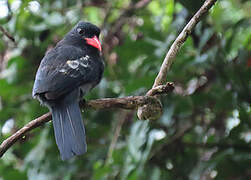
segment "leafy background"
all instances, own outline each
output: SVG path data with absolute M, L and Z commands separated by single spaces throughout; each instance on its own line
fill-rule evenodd
M 141 121 L 137 119 L 134 111 L 116 110 L 112 109 L 105 111 L 84 110 L 83 115 L 87 133 L 88 151 L 85 155 L 64 162 L 60 160 L 59 153 L 55 143 L 52 124 L 51 122 L 33 130 L 8 150 L 0 160 L 0 179 L 34 179 L 38 180 L 51 179 L 126 179 L 130 180 L 139 179 L 148 179 L 152 180 L 163 179 L 246 179 L 251 178 L 251 111 L 250 105 L 251 101 L 251 21 L 250 16 L 251 2 L 247 0 L 221 0 L 211 9 L 209 14 L 197 25 L 194 31 L 182 47 L 168 74 L 167 80 L 175 83 L 175 91 L 162 98 L 164 112 L 162 117 L 155 121 Z M 132 95 L 143 95 L 152 85 L 166 52 L 175 38 L 203 2 L 196 0 L 153 0 L 145 7 L 127 10 L 139 1 L 133 0 L 96 0 L 92 1 L 70 0 L 39 0 L 35 1 L 25 0 L 0 0 L 0 23 L 16 40 L 15 44 L 0 32 L 0 142 L 30 121 L 48 111 L 46 107 L 41 107 L 37 101 L 32 99 L 31 92 L 37 67 L 47 49 L 52 47 L 80 20 L 89 21 L 101 27 L 106 68 L 102 83 L 84 98 L 91 99 L 106 97 L 120 97 Z

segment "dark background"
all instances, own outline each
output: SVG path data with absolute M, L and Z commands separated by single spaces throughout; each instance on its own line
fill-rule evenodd
M 164 112 L 162 117 L 155 121 L 139 121 L 134 111 L 117 110 L 113 109 L 105 111 L 85 110 L 83 116 L 87 134 L 88 152 L 83 156 L 77 157 L 65 162 L 61 161 L 54 137 L 52 123 L 50 122 L 33 130 L 10 148 L 0 160 L 0 179 L 34 179 L 38 180 L 51 179 L 126 179 L 130 180 L 143 179 L 189 179 L 193 180 L 204 179 L 227 179 L 234 180 L 251 178 L 251 110 L 250 106 L 251 100 L 251 33 L 250 22 L 251 2 L 246 0 L 220 0 L 201 21 L 196 27 L 192 34 L 183 45 L 168 74 L 167 80 L 175 83 L 175 91 L 162 98 Z M 96 99 L 106 97 L 121 97 L 135 95 L 144 95 L 151 87 L 166 53 L 173 41 L 202 3 L 197 0 L 167 0 L 139 1 L 146 5 L 140 8 L 137 0 L 96 0 L 92 1 L 70 0 L 43 0 L 35 1 L 1 0 L 0 5 L 0 22 L 2 27 L 16 39 L 15 44 L 0 32 L 0 142 L 33 119 L 47 112 L 48 109 L 39 105 L 38 101 L 32 99 L 31 92 L 37 68 L 45 52 L 52 47 L 80 20 L 90 21 L 102 28 L 101 38 L 106 65 L 104 77 L 100 85 L 87 95 L 85 99 Z

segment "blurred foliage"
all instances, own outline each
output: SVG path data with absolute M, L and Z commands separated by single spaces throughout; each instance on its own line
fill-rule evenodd
M 6 180 L 13 179 L 62 179 L 66 180 L 71 179 L 126 179 L 130 180 L 143 179 L 155 180 L 160 179 L 251 179 L 251 70 L 251 2 L 246 0 L 222 0 L 217 2 L 207 15 L 196 27 L 181 49 L 168 74 L 167 80 L 174 82 L 176 87 L 174 92 L 162 98 L 164 110 L 163 116 L 158 120 L 153 122 L 137 120 L 135 112 L 120 110 L 98 111 L 86 110 L 83 114 L 87 134 L 88 152 L 84 155 L 65 162 L 61 161 L 55 142 L 51 123 L 35 129 L 9 149 L 0 160 L 0 179 Z M 92 99 L 106 97 L 118 97 L 144 94 L 151 86 L 158 71 L 165 54 L 173 41 L 203 1 L 191 0 L 158 0 L 150 2 L 147 6 L 135 11 L 129 11 L 122 16 L 122 20 L 120 15 L 130 6 L 136 5 L 137 0 L 96 0 L 92 1 L 70 0 L 40 0 L 36 1 L 26 0 L 1 0 L 0 5 L 0 23 L 16 40 L 16 45 L 0 32 L 0 142 L 30 121 L 48 111 L 46 107 L 41 107 L 37 101 L 32 99 L 31 92 L 37 67 L 47 49 L 52 47 L 80 20 L 90 21 L 101 27 L 106 68 L 103 80 L 85 99 Z M 121 22 L 119 29 L 115 27 Z

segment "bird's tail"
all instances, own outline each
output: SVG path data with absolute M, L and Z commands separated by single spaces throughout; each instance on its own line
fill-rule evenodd
M 85 131 L 77 98 L 75 97 L 74 97 L 76 93 L 73 92 L 65 97 L 65 98 L 56 104 L 51 107 L 54 130 L 56 142 L 60 152 L 62 160 L 65 160 L 70 158 L 75 155 L 80 155 L 85 153 L 87 149 Z

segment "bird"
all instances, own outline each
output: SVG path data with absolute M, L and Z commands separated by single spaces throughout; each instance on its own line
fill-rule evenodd
M 79 105 L 80 99 L 100 82 L 103 75 L 104 67 L 104 62 L 102 56 L 102 47 L 99 40 L 100 30 L 97 26 L 89 22 L 80 21 L 64 36 L 62 40 L 57 43 L 56 46 L 47 52 L 41 61 L 36 74 L 32 92 L 33 98 L 39 100 L 41 104 L 47 106 L 51 112 L 55 138 L 60 154 L 62 161 L 67 160 L 76 155 L 81 155 L 86 153 L 87 149 L 85 129 Z

